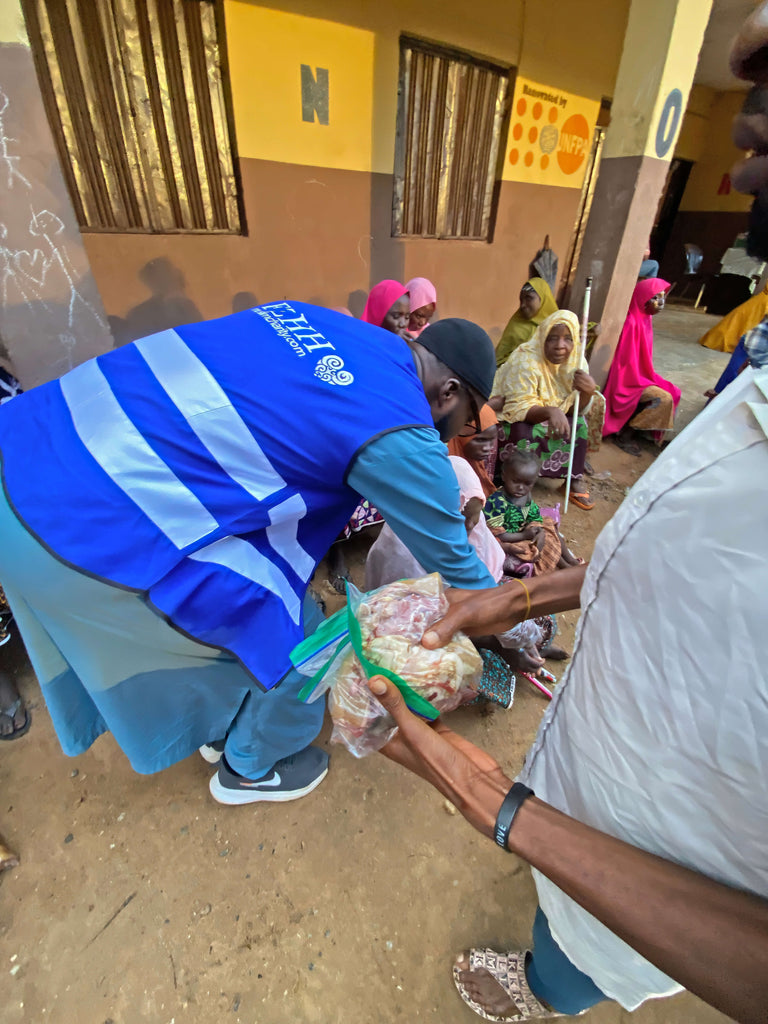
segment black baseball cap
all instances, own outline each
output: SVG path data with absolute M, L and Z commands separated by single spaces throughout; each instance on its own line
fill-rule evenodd
M 453 372 L 482 396 L 486 401 L 491 397 L 496 368 L 495 349 L 489 336 L 479 325 L 461 318 L 445 318 L 427 327 L 416 339 L 417 343 L 432 353 Z

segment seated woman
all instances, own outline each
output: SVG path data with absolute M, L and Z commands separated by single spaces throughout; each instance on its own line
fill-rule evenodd
M 547 478 L 566 478 L 572 429 L 576 429 L 576 439 L 570 500 L 586 511 L 595 507 L 583 482 L 588 442 L 601 436 L 604 401 L 588 371 L 587 363 L 576 344 L 580 331 L 579 319 L 570 311 L 558 310 L 539 324 L 532 339 L 515 350 L 497 374 L 493 391 L 504 401 L 500 413 L 499 446 L 510 442 L 521 448 L 532 449 L 541 461 L 540 476 Z M 574 426 L 572 413 L 576 392 L 580 394 L 579 418 Z
M 666 432 L 673 429 L 675 412 L 681 393 L 677 387 L 657 374 L 653 366 L 653 339 L 652 318 L 663 310 L 668 282 L 657 278 L 639 281 L 635 287 L 626 320 L 614 355 L 604 390 L 606 410 L 603 436 L 616 435 L 615 442 L 634 455 L 641 452 L 630 436 L 630 431 L 649 431 L 656 442 L 660 444 Z
M 522 287 L 519 298 L 520 305 L 509 321 L 496 348 L 496 357 L 497 367 L 501 366 L 520 345 L 530 340 L 539 324 L 558 309 L 557 304 L 548 283 L 543 278 L 535 277 L 527 281 Z
M 465 459 L 480 481 L 485 497 L 490 496 L 496 489 L 493 479 L 495 471 L 498 443 L 498 423 L 496 414 L 487 403 L 479 411 L 480 431 L 473 431 L 465 435 L 460 434 L 447 443 L 449 455 Z
M 395 280 L 385 279 L 377 284 L 370 292 L 361 319 L 407 340 L 410 336 L 407 330 L 410 317 L 409 293 L 403 284 Z M 331 547 L 328 554 L 328 566 L 329 582 L 338 593 L 345 594 L 345 582 L 350 579 L 341 544 L 364 529 L 382 524 L 383 520 L 377 509 L 366 499 L 362 499 L 337 541 Z
M 409 336 L 407 332 L 410 316 L 410 305 L 407 287 L 397 281 L 390 279 L 385 279 L 374 286 L 369 294 L 362 316 L 362 320 L 407 339 Z
M 745 333 L 734 350 L 728 364 L 713 389 L 704 393 L 710 400 L 720 393 L 731 383 L 749 366 L 758 369 L 768 365 L 768 315 L 764 319 Z
M 552 519 L 544 515 L 532 497 L 532 490 L 539 473 L 539 460 L 532 451 L 509 446 L 501 455 L 502 486 L 489 497 L 483 510 L 487 524 L 504 552 L 504 575 L 519 577 L 543 575 L 555 570 L 584 563 L 571 553 Z
M 437 297 L 436 288 L 428 279 L 421 277 L 416 277 L 407 282 L 405 287 L 409 295 L 410 305 L 410 316 L 408 331 L 411 337 L 417 338 L 429 324 L 436 310 Z
M 757 292 L 749 299 L 735 308 L 725 316 L 699 339 L 698 344 L 714 350 L 729 353 L 734 351 L 743 335 L 759 323 L 768 313 L 768 282 L 764 288 Z

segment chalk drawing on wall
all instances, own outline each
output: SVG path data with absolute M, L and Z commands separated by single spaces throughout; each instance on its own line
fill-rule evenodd
M 0 83 L 0 187 L 6 186 L 0 227 L 0 330 L 15 347 L 20 358 L 19 338 L 54 343 L 46 362 L 59 375 L 78 363 L 79 341 L 99 337 L 109 338 L 109 329 L 89 274 L 79 271 L 66 240 L 67 229 L 76 229 L 74 221 L 70 226 L 44 202 L 53 198 L 47 184 L 39 188 L 23 172 L 25 149 L 14 136 L 13 125 L 21 122 L 22 115 L 12 107 L 8 94 Z
M 12 155 L 9 149 L 9 144 L 18 141 L 7 136 L 5 125 L 5 115 L 11 101 L 0 86 L 0 160 L 6 176 L 6 188 L 11 189 L 17 179 L 28 188 L 31 189 L 31 183 L 21 172 L 18 167 L 21 157 Z

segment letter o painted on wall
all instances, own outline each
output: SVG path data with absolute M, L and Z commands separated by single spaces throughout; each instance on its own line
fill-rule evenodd
M 683 112 L 683 99 L 681 91 L 675 87 L 668 95 L 662 109 L 656 133 L 655 148 L 657 157 L 662 158 L 667 154 L 675 138 Z

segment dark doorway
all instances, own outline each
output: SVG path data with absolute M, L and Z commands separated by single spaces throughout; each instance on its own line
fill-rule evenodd
M 677 158 L 673 158 L 670 165 L 661 201 L 659 205 L 656 220 L 650 236 L 651 257 L 661 264 L 664 259 L 665 253 L 672 229 L 693 165 L 692 161 Z

